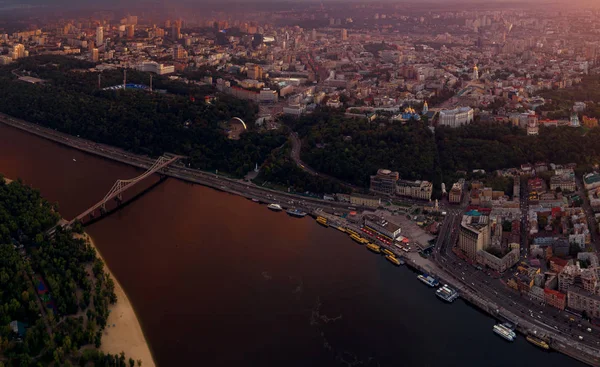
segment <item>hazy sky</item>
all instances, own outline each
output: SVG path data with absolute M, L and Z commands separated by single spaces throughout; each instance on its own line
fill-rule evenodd
M 194 4 L 199 7 L 205 4 L 244 3 L 259 2 L 264 3 L 275 2 L 281 6 L 286 3 L 290 3 L 290 7 L 296 4 L 314 2 L 322 2 L 327 3 L 336 2 L 340 3 L 357 2 L 362 2 L 357 0 L 283 0 L 0 0 L 0 9 L 5 11 L 21 8 L 49 8 L 64 7 L 70 9 L 90 8 L 107 10 L 114 9 L 148 9 L 151 7 L 158 8 L 173 9 L 182 6 L 188 8 L 194 8 Z M 521 7 L 526 4 L 531 4 L 538 7 L 540 3 L 567 4 L 572 6 L 576 5 L 591 5 L 600 6 L 600 0 L 427 0 L 423 1 L 411 0 L 378 0 L 375 2 L 402 3 L 409 3 L 420 4 L 424 7 L 430 4 L 431 10 L 435 10 L 435 4 L 443 4 L 447 5 L 452 3 L 469 4 L 512 3 L 517 4 Z M 368 0 L 363 1 L 369 3 L 374 1 Z

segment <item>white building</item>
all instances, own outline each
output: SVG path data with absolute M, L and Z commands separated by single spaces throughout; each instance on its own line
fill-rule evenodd
M 393 240 L 399 237 L 401 233 L 401 228 L 396 224 L 389 222 L 385 219 L 376 215 L 372 214 L 365 214 L 363 217 L 363 224 L 367 227 Z
M 443 110 L 439 112 L 439 126 L 448 126 L 453 128 L 468 124 L 472 122 L 474 118 L 474 110 L 469 107 L 463 107 L 450 110 Z
M 172 73 L 174 73 L 175 70 L 173 65 L 168 65 L 160 64 L 156 62 L 152 61 L 146 61 L 137 65 L 136 69 L 145 72 L 151 72 L 156 74 L 161 75 Z

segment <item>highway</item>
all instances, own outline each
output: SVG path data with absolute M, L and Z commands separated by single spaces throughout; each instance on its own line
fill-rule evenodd
M 310 197 L 287 193 L 259 186 L 247 181 L 228 178 L 214 173 L 205 172 L 187 167 L 181 161 L 160 171 L 164 175 L 214 188 L 215 189 L 250 198 L 257 199 L 264 203 L 279 203 L 283 208 L 299 207 L 310 212 L 319 209 L 330 212 L 348 212 L 350 207 L 357 209 L 368 209 L 370 208 L 353 206 L 349 203 L 331 201 Z M 153 165 L 156 159 L 136 154 L 117 148 L 76 137 L 2 114 L 0 114 L 0 122 L 70 147 L 145 170 Z M 111 188 L 107 186 L 107 192 Z
M 563 347 L 574 349 L 589 348 L 588 353 L 600 356 L 600 328 L 595 326 L 573 314 L 548 306 L 543 303 L 523 296 L 506 285 L 506 281 L 513 274 L 509 272 L 501 277 L 499 274 L 487 271 L 475 264 L 470 264 L 456 255 L 451 249 L 457 244 L 462 216 L 462 208 L 447 209 L 447 215 L 441 227 L 434 251 L 435 262 L 447 273 L 490 304 L 490 307 L 498 310 L 499 315 L 503 315 L 513 323 L 522 325 L 529 324 L 529 328 L 549 336 Z
M 522 297 L 504 284 L 498 275 L 482 271 L 459 258 L 451 251 L 458 239 L 460 223 L 466 203 L 466 198 L 460 206 L 448 207 L 446 217 L 441 227 L 433 255 L 435 262 L 443 272 L 451 276 L 462 285 L 459 290 L 466 288 L 483 302 L 487 303 L 491 309 L 496 309 L 500 314 L 511 315 L 513 322 L 521 324 L 553 336 L 554 342 L 572 350 L 582 350 L 582 348 L 594 348 L 585 352 L 600 357 L 600 330 L 576 317 L 563 311 L 544 306 Z M 162 174 L 261 201 L 267 203 L 271 202 L 278 203 L 283 207 L 300 207 L 307 211 L 348 212 L 351 204 L 324 200 L 285 193 L 261 187 L 245 181 L 232 179 L 186 167 L 182 164 L 178 163 L 161 171 Z M 154 159 L 75 137 L 7 116 L 0 114 L 0 122 L 77 149 L 136 167 L 146 169 L 154 163 Z M 588 326 L 593 331 L 587 332 Z M 578 340 L 581 335 L 584 340 Z

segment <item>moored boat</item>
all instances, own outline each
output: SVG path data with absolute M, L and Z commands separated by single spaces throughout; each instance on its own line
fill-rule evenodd
M 535 345 L 547 350 L 550 348 L 549 343 L 540 338 L 536 337 L 532 335 L 528 335 L 525 339 Z
M 498 324 L 499 325 L 494 325 L 493 330 L 496 334 L 502 337 L 506 340 L 511 342 L 515 340 L 516 335 L 513 331 L 506 327 L 506 326 Z
M 386 255 L 385 258 L 392 263 L 398 266 L 402 264 L 400 260 L 394 256 L 388 255 Z
M 329 225 L 327 219 L 324 217 L 320 216 L 316 218 L 317 223 L 318 223 L 326 227 L 330 226 Z
M 268 207 L 269 209 L 275 211 L 282 211 L 283 209 L 280 205 L 275 203 L 272 203 L 268 205 Z
M 364 244 L 363 242 L 363 238 L 355 234 L 351 234 L 351 239 L 352 239 L 356 242 L 360 244 Z
M 298 209 L 289 209 L 285 212 L 289 215 L 295 217 L 301 218 L 307 215 L 307 213 L 302 211 Z
M 377 244 L 368 243 L 366 246 L 366 248 L 373 252 L 378 253 L 382 252 L 381 251 L 380 246 L 376 245 Z
M 418 275 L 418 279 L 424 283 L 431 287 L 435 287 L 439 284 L 438 280 L 426 274 L 422 275 Z
M 386 255 L 388 255 L 394 257 L 395 257 L 395 254 L 391 251 L 387 249 L 383 248 L 385 249 L 382 249 L 382 253 Z
M 457 291 L 451 288 L 447 285 L 446 284 L 440 288 L 436 291 L 436 296 L 445 301 L 451 303 L 459 297 L 459 295 Z

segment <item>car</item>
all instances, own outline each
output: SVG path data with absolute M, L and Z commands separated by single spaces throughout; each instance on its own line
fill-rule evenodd
M 580 339 L 578 340 L 584 340 L 583 336 L 580 335 L 578 338 Z
M 588 327 L 587 330 L 588 332 L 592 332 L 592 329 Z

